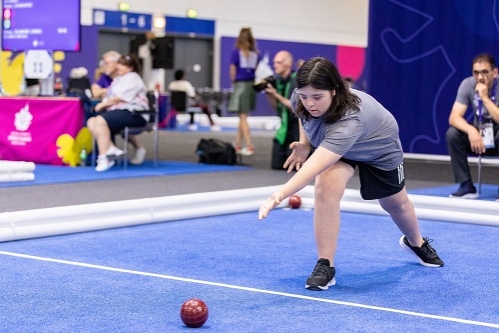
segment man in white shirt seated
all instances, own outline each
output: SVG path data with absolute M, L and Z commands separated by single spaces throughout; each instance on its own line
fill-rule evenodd
M 175 80 L 171 82 L 168 87 L 168 91 L 185 91 L 190 100 L 188 106 L 193 106 L 200 107 L 207 116 L 210 123 L 210 127 L 211 131 L 219 131 L 221 130 L 220 126 L 216 125 L 212 119 L 212 115 L 207 105 L 200 103 L 199 98 L 196 94 L 195 89 L 189 81 L 185 80 L 185 74 L 184 70 L 179 69 L 175 71 L 174 76 Z M 197 126 L 194 121 L 194 114 L 191 114 L 190 117 L 189 130 L 196 130 Z

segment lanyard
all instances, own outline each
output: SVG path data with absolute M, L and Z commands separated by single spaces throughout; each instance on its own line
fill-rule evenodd
M 482 124 L 483 118 L 483 102 L 479 97 L 478 100 L 478 118 L 479 124 Z M 496 94 L 497 90 L 497 86 L 498 82 L 497 79 L 494 79 L 494 81 L 492 89 L 492 93 L 491 98 L 490 96 L 491 101 L 495 103 Z
M 279 115 L 281 119 L 281 125 L 276 132 L 275 139 L 282 145 L 285 143 L 287 135 L 289 123 L 289 113 L 284 105 L 278 101 L 277 104 L 277 108 Z M 290 76 L 284 86 L 280 78 L 277 81 L 277 92 L 286 98 L 290 98 L 290 90 L 292 81 L 296 75 L 294 71 Z
M 277 89 L 275 90 L 279 91 L 277 92 L 286 98 L 288 98 L 290 90 L 292 77 L 290 77 L 294 74 L 292 73 L 289 78 L 284 87 L 284 92 L 283 89 L 283 85 L 280 78 L 277 81 Z M 278 109 L 281 109 L 279 108 L 284 105 L 278 101 L 277 100 L 278 105 Z

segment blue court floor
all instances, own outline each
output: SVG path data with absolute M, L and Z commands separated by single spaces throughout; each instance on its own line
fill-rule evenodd
M 425 268 L 397 245 L 400 233 L 387 216 L 342 212 L 342 226 L 336 259 L 337 285 L 324 292 L 309 291 L 304 288 L 305 280 L 315 265 L 316 255 L 312 227 L 312 211 L 306 210 L 276 209 L 266 220 L 258 221 L 255 212 L 231 214 L 10 242 L 0 243 L 0 268 L 2 272 L 0 331 L 5 332 L 183 332 L 191 330 L 182 324 L 179 315 L 181 303 L 190 298 L 201 298 L 209 307 L 209 320 L 199 331 L 220 332 L 495 332 L 499 329 L 499 300 L 497 272 L 499 227 L 420 220 L 423 235 L 433 239 L 432 244 L 446 264 L 441 268 Z

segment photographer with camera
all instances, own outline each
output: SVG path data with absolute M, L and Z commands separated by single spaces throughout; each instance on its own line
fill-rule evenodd
M 284 170 L 283 166 L 292 151 L 288 146 L 295 141 L 299 141 L 299 126 L 298 119 L 292 111 L 290 99 L 293 91 L 296 87 L 295 77 L 297 73 L 292 70 L 293 60 L 292 55 L 287 51 L 282 50 L 275 55 L 273 60 L 273 64 L 275 75 L 267 78 L 265 81 L 265 92 L 269 103 L 276 111 L 281 120 L 281 123 L 275 134 L 273 141 L 273 146 L 271 160 L 271 168 Z

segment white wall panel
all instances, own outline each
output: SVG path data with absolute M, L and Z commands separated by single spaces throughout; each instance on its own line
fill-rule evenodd
M 188 9 L 193 8 L 197 9 L 199 19 L 216 20 L 215 42 L 213 71 L 214 77 L 214 87 L 219 87 L 219 42 L 221 36 L 236 37 L 243 26 L 252 27 L 255 38 L 282 41 L 315 43 L 320 44 L 366 47 L 368 40 L 368 8 L 369 0 L 256 0 L 249 1 L 237 0 L 128 0 L 131 12 L 155 14 L 162 16 L 172 16 L 185 17 Z M 92 25 L 92 12 L 94 8 L 113 10 L 118 10 L 118 0 L 82 0 L 82 13 L 81 18 L 82 24 Z
M 363 47 L 367 46 L 368 14 L 368 0 L 296 0 L 292 1 L 276 0 L 254 0 L 250 1 L 236 0 L 197 0 L 177 1 L 139 0 L 128 0 L 131 12 L 140 12 L 185 17 L 188 8 L 194 8 L 198 10 L 198 18 L 215 20 L 217 24 L 216 37 L 225 36 L 236 36 L 242 26 L 251 26 L 256 38 L 265 39 L 358 46 Z M 119 0 L 82 0 L 82 23 L 86 25 L 92 24 L 92 9 L 97 8 L 112 10 L 117 10 Z

